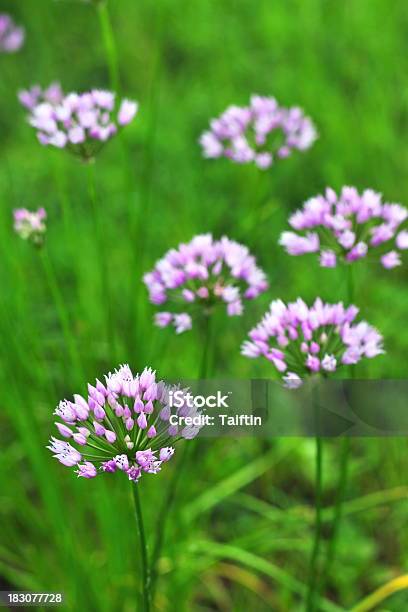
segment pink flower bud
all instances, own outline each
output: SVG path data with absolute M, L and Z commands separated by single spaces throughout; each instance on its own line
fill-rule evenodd
M 146 429 L 147 425 L 147 420 L 145 414 L 142 412 L 139 416 L 137 420 L 137 422 L 138 426 L 142 429 Z
M 138 414 L 144 410 L 144 404 L 140 397 L 136 397 L 134 404 L 134 411 Z
M 149 438 L 153 438 L 155 437 L 157 433 L 155 428 L 153 425 L 148 429 L 147 433 L 147 437 Z
M 110 430 L 105 430 L 105 437 L 108 442 L 112 444 L 116 441 L 116 433 Z

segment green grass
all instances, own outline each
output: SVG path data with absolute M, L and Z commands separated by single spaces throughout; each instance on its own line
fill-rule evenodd
M 59 0 L 1 0 L 1 10 L 11 12 L 27 29 L 26 45 L 18 55 L 1 55 L 0 110 L 0 279 L 0 426 L 2 446 L 0 476 L 0 579 L 7 588 L 65 592 L 67 610 L 135 611 L 139 586 L 138 547 L 128 483 L 119 477 L 80 481 L 51 458 L 45 447 L 53 426 L 52 412 L 59 399 L 85 390 L 85 384 L 126 360 L 137 370 L 149 364 L 163 377 L 196 377 L 203 346 L 194 331 L 180 336 L 152 327 L 152 312 L 140 277 L 165 250 L 202 232 L 224 233 L 250 244 L 271 280 L 270 291 L 250 306 L 241 320 L 216 318 L 215 375 L 228 378 L 268 377 L 268 364 L 240 357 L 239 344 L 273 298 L 344 299 L 347 286 L 341 272 L 320 269 L 311 258 L 290 258 L 276 245 L 290 211 L 327 186 L 353 185 L 381 190 L 387 200 L 407 204 L 408 15 L 405 1 L 367 0 L 300 0 L 150 1 L 118 0 L 109 4 L 118 59 L 121 94 L 140 101 L 140 111 L 134 123 L 108 145 L 91 170 L 66 154 L 39 146 L 16 98 L 18 88 L 60 80 L 65 90 L 109 87 L 113 74 L 107 58 L 99 19 L 93 5 Z M 162 554 L 156 604 L 158 610 L 301 610 L 313 534 L 313 442 L 309 440 L 245 440 L 202 441 L 198 458 L 187 467 Z M 339 549 L 320 610 L 346 610 L 407 568 L 406 440 L 352 440 L 352 466 Z M 281 162 L 265 175 L 224 161 L 203 161 L 197 139 L 210 120 L 231 103 L 245 103 L 251 93 L 274 95 L 285 105 L 300 104 L 316 123 L 320 137 L 313 149 Z M 408 343 L 406 266 L 389 273 L 374 266 L 358 266 L 356 298 L 365 317 L 385 334 L 387 353 L 360 370 L 365 377 L 405 378 Z M 46 254 L 56 286 L 40 254 L 13 234 L 11 215 L 16 206 L 48 209 Z M 150 542 L 163 489 L 177 467 L 177 457 L 158 477 L 145 478 L 140 491 Z M 339 444 L 335 440 L 326 445 L 324 473 L 324 516 L 331 511 L 336 490 Z M 256 232 L 250 232 L 249 212 L 264 189 L 271 195 L 260 212 Z M 408 605 L 403 591 L 384 603 L 383 610 L 398 612 Z M 55 304 L 56 290 L 69 318 L 64 323 Z

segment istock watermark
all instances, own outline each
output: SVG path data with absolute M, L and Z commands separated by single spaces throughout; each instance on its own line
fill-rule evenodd
M 212 408 L 228 408 L 229 406 L 228 400 L 232 393 L 232 391 L 230 391 L 225 394 L 218 390 L 215 395 L 195 395 L 182 389 L 174 391 L 170 391 L 169 396 L 169 404 L 170 408 L 181 408 L 185 406 L 189 408 L 205 408 L 203 407 Z
M 200 394 L 194 394 L 185 390 L 177 390 L 169 392 L 169 407 L 176 410 L 169 418 L 170 426 L 195 427 L 203 428 L 204 426 L 211 427 L 218 425 L 222 427 L 247 426 L 260 426 L 262 423 L 262 419 L 251 414 L 237 414 L 233 415 L 221 412 L 222 409 L 229 409 L 229 401 L 232 394 L 232 390 L 224 393 L 219 390 L 215 393 L 206 395 Z M 208 414 L 206 409 L 213 409 L 214 414 Z
M 313 437 L 317 435 L 328 437 L 346 436 L 353 437 L 381 437 L 408 436 L 408 380 L 327 380 L 315 377 L 297 389 L 286 389 L 280 382 L 271 380 L 186 380 L 181 382 L 181 388 L 169 393 L 167 418 L 176 431 L 185 427 L 196 433 L 196 428 L 200 429 L 200 436 L 208 437 L 229 436 L 235 437 L 252 436 L 272 438 L 277 437 Z

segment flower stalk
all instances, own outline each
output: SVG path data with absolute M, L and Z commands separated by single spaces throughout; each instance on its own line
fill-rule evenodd
M 119 93 L 120 85 L 117 48 L 116 45 L 107 2 L 103 1 L 96 4 L 97 11 L 100 25 L 101 32 L 105 49 L 109 73 L 110 85 L 112 90 Z
M 331 568 L 336 555 L 341 521 L 343 512 L 343 507 L 347 486 L 349 468 L 350 454 L 350 438 L 347 436 L 342 438 L 341 443 L 341 450 L 339 472 L 339 479 L 335 502 L 331 537 L 328 548 L 326 563 L 324 574 L 322 581 L 322 591 L 326 582 L 330 577 Z M 355 279 L 352 266 L 350 264 L 347 268 L 347 295 L 349 303 L 352 303 L 354 299 L 354 285 Z M 351 364 L 349 367 L 349 374 L 350 380 L 354 380 L 355 370 Z
M 134 504 L 136 521 L 138 532 L 140 548 L 141 576 L 142 574 L 142 596 L 143 612 L 149 612 L 150 608 L 150 572 L 148 558 L 148 553 L 143 518 L 138 486 L 132 486 L 132 495 Z
M 317 389 L 314 389 L 315 417 L 317 434 L 315 438 L 315 449 L 316 454 L 315 463 L 315 530 L 314 539 L 310 563 L 308 589 L 306 604 L 306 612 L 314 612 L 316 609 L 316 601 L 319 595 L 319 560 L 321 548 L 322 534 L 322 494 L 323 486 L 322 477 L 323 455 L 323 441 L 320 432 L 320 414 L 318 394 Z
M 100 261 L 101 288 L 103 296 L 101 303 L 105 305 L 106 309 L 105 316 L 105 325 L 107 336 L 107 344 L 112 347 L 114 357 L 117 353 L 116 346 L 116 336 L 114 332 L 114 327 L 112 319 L 111 290 L 110 292 L 108 265 L 108 259 L 106 250 L 105 239 L 103 235 L 103 230 L 97 198 L 95 180 L 95 167 L 93 163 L 87 164 L 88 178 L 88 189 L 89 199 L 91 204 L 96 242 L 96 249 L 98 254 L 97 261 Z
M 83 369 L 80 356 L 74 339 L 74 335 L 72 331 L 67 309 L 56 278 L 54 268 L 51 262 L 46 248 L 41 248 L 39 254 L 43 268 L 54 303 L 63 334 L 64 340 L 66 346 L 74 369 L 79 377 L 83 378 Z
M 167 522 L 177 494 L 180 481 L 184 473 L 190 455 L 193 450 L 192 445 L 185 445 L 177 468 L 173 473 L 173 477 L 168 486 L 167 491 L 158 515 L 156 533 L 156 537 L 151 562 L 151 595 L 154 596 L 155 589 L 158 575 L 157 566 L 159 560 L 165 537 Z M 211 315 L 206 315 L 204 320 L 203 333 L 203 352 L 199 372 L 199 380 L 205 380 L 209 373 L 212 365 L 211 361 L 212 333 L 212 329 L 214 326 Z

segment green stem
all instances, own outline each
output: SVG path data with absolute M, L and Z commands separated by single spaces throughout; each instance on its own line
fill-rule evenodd
M 54 166 L 54 174 L 60 200 L 63 216 L 64 227 L 66 234 L 67 238 L 73 236 L 72 227 L 72 213 L 69 196 L 68 195 L 66 185 L 66 179 L 61 165 L 60 156 L 53 158 Z
M 158 575 L 157 566 L 161 553 L 165 537 L 168 517 L 175 500 L 178 486 L 184 471 L 190 451 L 191 441 L 184 444 L 179 462 L 173 472 L 172 477 L 167 488 L 166 494 L 158 514 L 157 521 L 156 537 L 151 560 L 151 593 L 153 599 L 155 591 Z
M 259 233 L 262 229 L 262 223 L 260 223 L 265 204 L 268 200 L 270 195 L 270 187 L 268 179 L 265 175 L 265 171 L 255 168 L 249 168 L 252 174 L 249 178 L 248 183 L 250 187 L 250 196 L 252 204 L 246 216 L 239 220 L 239 225 L 237 228 L 238 235 L 247 245 L 249 236 L 253 247 L 258 246 Z M 230 214 L 234 214 L 233 210 Z M 235 221 L 237 221 L 235 214 Z
M 137 526 L 139 535 L 140 553 L 141 564 L 142 586 L 143 612 L 149 612 L 150 608 L 150 574 L 149 569 L 147 547 L 140 499 L 139 495 L 138 484 L 132 483 L 131 485 L 133 489 L 133 496 Z
M 353 263 L 352 263 L 347 266 L 346 271 L 347 269 L 347 297 L 349 304 L 347 305 L 351 305 L 354 299 L 354 284 Z
M 84 379 L 85 378 L 80 357 L 74 338 L 67 310 L 56 278 L 54 269 L 48 254 L 48 251 L 43 247 L 40 252 L 40 257 L 55 306 L 62 330 L 66 346 L 74 368 L 79 376 L 79 380 Z
M 321 548 L 322 530 L 322 467 L 323 441 L 319 434 L 320 425 L 319 412 L 319 408 L 316 400 L 315 410 L 316 414 L 317 435 L 315 439 L 316 443 L 315 501 L 316 514 L 315 519 L 315 533 L 309 571 L 309 585 L 306 603 L 306 612 L 314 612 L 316 609 L 316 600 L 319 594 L 318 583 L 319 585 L 318 574 L 318 562 Z
M 340 459 L 339 481 L 335 503 L 332 530 L 327 556 L 325 571 L 325 582 L 330 576 L 330 572 L 335 555 L 336 552 L 340 525 L 343 513 L 343 505 L 347 486 L 349 459 L 350 455 L 350 437 L 346 437 L 342 439 L 341 460 Z
M 97 200 L 95 181 L 95 177 L 94 162 L 88 163 L 88 187 L 89 197 L 91 202 L 95 235 L 97 243 L 97 252 L 99 256 L 95 259 L 101 263 L 101 284 L 102 296 L 101 305 L 106 305 L 105 321 L 106 337 L 110 353 L 115 357 L 117 353 L 116 348 L 116 337 L 114 333 L 114 328 L 113 324 L 109 280 L 108 262 L 105 241 L 103 234 L 103 228 L 100 216 L 100 206 Z
M 146 247 L 150 241 L 151 222 L 149 218 L 155 184 L 156 162 L 156 148 L 159 120 L 161 85 L 161 79 L 163 56 L 163 37 L 165 30 L 165 12 L 156 7 L 155 50 L 150 68 L 151 80 L 149 87 L 148 102 L 147 107 L 149 111 L 146 124 L 145 143 L 143 154 L 143 158 L 140 163 L 141 173 L 138 180 L 138 197 L 131 213 L 129 233 L 138 249 L 134 249 L 134 264 L 137 277 L 141 279 L 145 271 L 145 262 L 148 251 Z M 131 288 L 134 298 L 129 304 L 131 317 L 134 334 L 128 336 L 131 343 L 128 350 L 133 350 L 133 345 L 143 343 L 143 325 L 139 323 L 145 315 L 145 299 L 143 282 L 132 282 Z
M 336 554 L 338 540 L 343 511 L 343 506 L 347 487 L 350 453 L 350 438 L 344 437 L 342 441 L 341 455 L 339 473 L 339 480 L 335 502 L 333 517 L 332 532 L 327 554 L 322 587 L 330 577 L 330 573 Z M 347 266 L 347 306 L 351 305 L 354 300 L 355 281 L 353 271 L 353 263 Z M 355 374 L 355 366 L 350 364 L 349 371 L 349 377 L 352 381 Z
M 193 447 L 193 441 L 185 441 L 179 463 L 174 471 L 158 514 L 156 535 L 151 562 L 151 592 L 153 598 L 157 580 L 157 567 L 164 541 L 168 518 L 176 496 L 181 478 L 183 474 Z M 199 372 L 199 380 L 205 379 L 208 374 L 210 366 L 210 361 L 209 357 L 211 337 L 211 316 L 206 316 L 205 322 L 203 354 Z
M 113 30 L 110 18 L 107 2 L 102 2 L 97 5 L 97 9 L 102 36 L 106 54 L 111 88 L 114 93 L 119 93 L 120 84 L 119 80 L 118 57 Z
M 214 325 L 212 323 L 212 314 L 207 314 L 209 315 L 204 315 L 203 335 L 204 341 L 203 339 L 204 346 L 202 356 L 201 364 L 199 372 L 199 379 L 203 380 L 208 376 L 212 369 L 212 361 L 211 363 L 212 356 L 211 352 L 212 342 L 212 333 Z

